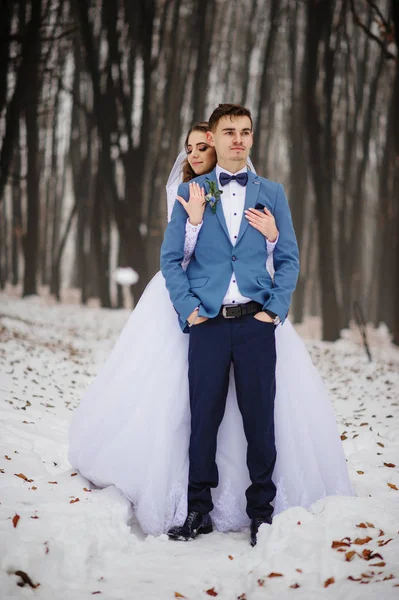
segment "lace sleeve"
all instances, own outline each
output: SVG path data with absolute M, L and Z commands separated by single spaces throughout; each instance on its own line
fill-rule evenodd
M 274 272 L 275 272 L 274 268 L 273 255 L 274 249 L 278 241 L 279 237 L 279 234 L 274 242 L 270 242 L 266 239 L 267 252 L 266 269 L 270 275 L 273 281 L 274 277 Z
M 184 248 L 184 259 L 182 265 L 183 269 L 186 269 L 194 252 L 199 233 L 202 227 L 202 223 L 196 226 L 192 225 L 187 218 L 186 227 L 185 239 Z

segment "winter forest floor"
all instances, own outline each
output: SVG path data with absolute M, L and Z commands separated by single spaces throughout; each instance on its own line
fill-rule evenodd
M 385 328 L 368 330 L 373 362 L 369 365 L 357 331 L 343 331 L 343 339 L 333 344 L 318 341 L 318 321 L 310 319 L 298 328 L 330 391 L 357 498 L 331 497 L 318 501 L 310 511 L 295 507 L 276 517 L 271 527 L 262 527 L 257 548 L 250 549 L 247 532 L 226 534 L 215 532 L 188 544 L 169 542 L 166 536 L 145 537 L 135 522 L 129 502 L 114 488 L 92 489 L 90 483 L 72 470 L 67 459 L 68 422 L 84 391 L 111 348 L 128 316 L 128 312 L 81 307 L 75 304 L 52 305 L 40 298 L 20 299 L 2 294 L 0 300 L 0 599 L 25 598 L 79 600 L 96 596 L 111 600 L 164 600 L 183 597 L 192 600 L 216 597 L 221 600 L 298 599 L 399 599 L 399 350 L 391 345 Z

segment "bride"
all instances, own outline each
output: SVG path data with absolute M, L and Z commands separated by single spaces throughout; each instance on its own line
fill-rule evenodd
M 150 282 L 123 330 L 107 361 L 88 389 L 73 417 L 70 429 L 69 461 L 82 475 L 99 487 L 116 485 L 133 503 L 138 522 L 145 533 L 158 535 L 184 523 L 187 513 L 188 450 L 190 433 L 190 415 L 188 381 L 188 336 L 181 332 L 162 274 L 158 272 Z M 353 495 L 352 489 L 332 407 L 320 376 L 314 366 L 303 342 L 288 319 L 276 329 L 277 366 L 276 370 L 275 431 L 277 458 L 273 479 L 277 489 L 274 505 L 274 515 L 294 505 L 308 508 L 316 501 L 328 495 Z M 231 371 L 225 414 L 218 433 L 217 458 L 219 485 L 212 493 L 214 508 L 210 517 L 218 531 L 235 531 L 250 524 L 246 509 L 245 490 L 250 484 L 246 460 L 246 443 L 241 416 L 237 404 L 234 377 Z M 211 171 L 216 163 L 215 150 L 206 142 L 207 123 L 200 123 L 190 129 L 183 152 L 178 156 L 169 178 L 167 188 L 169 219 L 180 182 Z M 201 224 L 203 205 L 193 185 L 189 203 L 179 198 L 188 214 L 183 269 L 187 265 L 194 251 Z M 273 216 L 255 211 L 248 221 L 266 236 L 268 255 L 265 267 L 273 277 L 273 251 L 278 235 Z

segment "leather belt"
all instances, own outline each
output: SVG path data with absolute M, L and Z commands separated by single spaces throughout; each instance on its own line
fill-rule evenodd
M 230 305 L 222 306 L 219 314 L 225 318 L 237 318 L 248 315 L 254 314 L 262 310 L 262 305 L 254 301 L 249 302 L 244 304 Z

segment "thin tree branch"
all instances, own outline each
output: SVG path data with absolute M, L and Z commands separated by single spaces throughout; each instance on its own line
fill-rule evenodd
M 385 56 L 388 60 L 395 60 L 396 58 L 394 54 L 387 50 L 386 46 L 381 39 L 370 31 L 362 22 L 356 10 L 354 0 L 350 0 L 351 11 L 353 16 L 354 22 L 365 32 L 368 37 L 377 43 L 384 52 Z

